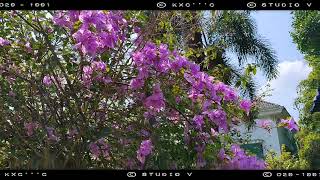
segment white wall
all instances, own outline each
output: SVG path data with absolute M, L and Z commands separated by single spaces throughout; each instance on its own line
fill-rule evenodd
M 281 151 L 281 149 L 278 136 L 277 127 L 276 123 L 273 120 L 271 125 L 272 129 L 271 128 L 270 133 L 265 129 L 257 127 L 254 127 L 248 131 L 248 130 L 244 124 L 243 124 L 236 128 L 240 131 L 240 133 L 242 138 L 246 138 L 248 134 L 249 136 L 250 138 L 251 136 L 249 143 L 262 142 L 263 147 L 263 151 L 264 155 L 266 155 L 268 151 L 273 150 L 278 154 L 276 155 L 280 155 Z

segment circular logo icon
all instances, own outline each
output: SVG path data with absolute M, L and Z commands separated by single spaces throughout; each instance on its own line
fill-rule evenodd
M 157 5 L 158 8 L 162 8 L 161 9 L 166 7 L 166 3 L 164 2 L 158 2 Z
M 136 177 L 136 173 L 134 172 L 128 172 L 127 175 L 127 177 L 133 177 L 131 178 Z
M 254 2 L 249 2 L 248 4 L 247 2 L 247 7 L 250 8 L 254 8 L 258 5 Z
M 272 175 L 272 173 L 270 172 L 263 172 L 262 176 L 263 174 L 263 177 L 271 177 Z

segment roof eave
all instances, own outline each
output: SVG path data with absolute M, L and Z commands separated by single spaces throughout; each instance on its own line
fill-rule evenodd
M 258 117 L 262 117 L 271 116 L 279 117 L 290 116 L 290 115 L 287 110 L 283 107 L 281 109 L 277 108 L 278 109 L 272 109 L 264 110 L 259 112 Z

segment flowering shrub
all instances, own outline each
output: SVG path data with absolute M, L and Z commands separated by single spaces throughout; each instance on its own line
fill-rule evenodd
M 221 168 L 228 169 L 245 169 L 249 170 L 256 169 L 265 169 L 266 167 L 266 163 L 262 160 L 257 159 L 257 157 L 255 156 L 249 156 L 241 149 L 239 145 L 233 144 L 231 147 L 232 156 L 231 157 L 225 154 L 225 153 L 224 149 L 221 149 L 219 153 L 219 158 L 223 160 L 228 160 L 226 161 L 227 163 Z
M 269 132 L 271 131 L 272 127 L 272 121 L 271 120 L 267 120 L 261 119 L 263 120 L 258 120 L 256 123 L 258 127 L 265 129 Z
M 101 168 L 124 169 L 171 169 L 194 168 L 261 169 L 265 167 L 264 162 L 248 155 L 236 145 L 222 153 L 221 149 L 233 143 L 229 131 L 234 119 L 247 119 L 251 106 L 251 102 L 240 98 L 233 88 L 200 70 L 200 66 L 188 60 L 177 50 L 170 50 L 166 44 L 158 44 L 143 41 L 143 34 L 136 25 L 136 20 L 125 17 L 135 15 L 116 11 L 60 11 L 54 13 L 53 18 L 49 17 L 47 12 L 34 12 L 36 16 L 27 12 L 1 12 L 6 21 L 2 24 L 11 28 L 2 30 L 0 42 L 0 53 L 4 54 L 0 59 L 0 93 L 1 127 L 0 134 L 10 153 L 8 166 L 18 168 Z M 25 32 L 33 32 L 25 46 L 21 46 Z M 11 31 L 16 27 L 11 24 L 23 24 L 22 31 Z
M 297 124 L 293 118 L 289 118 L 291 119 L 281 119 L 280 124 L 280 126 L 282 126 L 289 130 L 293 132 L 295 132 L 299 131 L 299 128 Z

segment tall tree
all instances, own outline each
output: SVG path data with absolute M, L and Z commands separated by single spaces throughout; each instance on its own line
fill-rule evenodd
M 310 112 L 315 96 L 316 96 L 318 87 L 320 87 L 320 11 L 296 11 L 292 14 L 294 15 L 293 24 L 293 29 L 292 36 L 300 51 L 305 54 L 305 59 L 312 70 L 307 79 L 302 81 L 299 86 L 298 90 L 299 96 L 296 100 L 296 104 L 300 111 L 300 119 L 299 123 L 303 126 L 303 130 L 298 134 L 299 143 L 300 147 L 299 156 L 301 158 L 305 158 L 313 169 L 320 169 L 320 158 L 319 154 L 320 148 L 320 137 L 319 133 L 320 129 L 320 112 L 312 113 Z
M 320 23 L 320 13 L 317 11 L 297 11 L 292 14 L 294 15 L 293 28 L 292 36 L 300 51 L 305 54 L 305 59 L 310 67 L 312 67 L 312 70 L 307 79 L 301 82 L 299 86 L 299 98 L 297 98 L 296 103 L 300 110 L 301 119 L 300 123 L 301 123 L 307 127 L 315 130 L 316 129 L 320 130 L 320 119 L 314 118 L 310 113 L 314 98 L 316 96 L 318 87 L 320 86 Z

